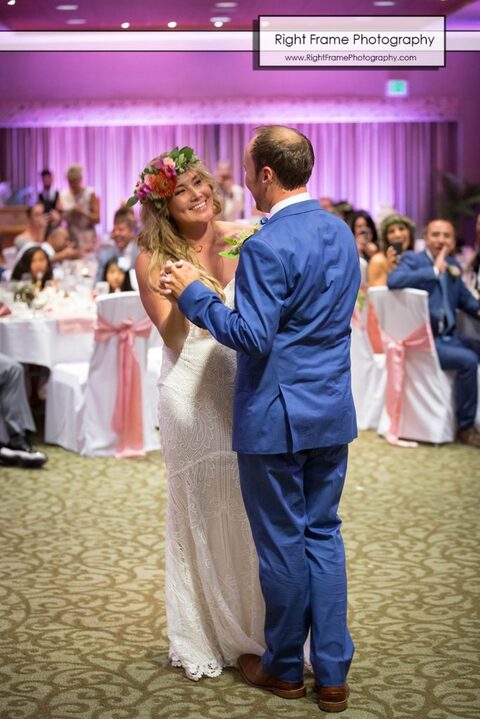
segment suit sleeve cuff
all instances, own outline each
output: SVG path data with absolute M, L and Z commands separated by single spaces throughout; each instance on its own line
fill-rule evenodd
M 435 265 L 433 265 L 433 269 L 435 277 L 436 278 L 438 279 L 440 272 L 437 266 Z
M 189 311 L 192 309 L 197 299 L 202 298 L 200 297 L 213 293 L 201 281 L 197 280 L 186 287 L 178 299 L 178 306 L 181 312 L 190 319 Z

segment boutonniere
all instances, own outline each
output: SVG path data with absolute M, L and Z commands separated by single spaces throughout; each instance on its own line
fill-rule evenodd
M 233 237 L 227 237 L 223 239 L 230 247 L 218 253 L 222 256 L 233 259 L 237 259 L 239 257 L 241 249 L 245 241 L 261 229 L 261 225 L 237 232 Z
M 461 271 L 460 268 L 455 265 L 451 264 L 447 264 L 447 270 L 450 275 L 454 280 L 458 279 L 461 275 Z

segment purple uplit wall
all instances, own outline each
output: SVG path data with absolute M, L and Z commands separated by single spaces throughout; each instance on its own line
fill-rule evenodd
M 448 53 L 446 68 L 435 70 L 393 72 L 380 70 L 306 71 L 254 71 L 250 54 L 241 52 L 221 53 L 2 53 L 0 67 L 0 96 L 3 102 L 40 100 L 45 101 L 101 99 L 183 99 L 188 100 L 229 97 L 298 97 L 306 96 L 324 98 L 349 95 L 375 99 L 383 98 L 387 79 L 397 77 L 409 80 L 411 98 L 427 96 L 456 98 L 458 102 L 458 120 L 460 129 L 459 170 L 469 180 L 479 180 L 480 148 L 478 137 L 480 110 L 480 53 Z

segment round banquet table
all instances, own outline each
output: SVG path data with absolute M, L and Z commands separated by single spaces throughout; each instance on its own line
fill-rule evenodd
M 39 365 L 50 368 L 61 362 L 80 362 L 89 360 L 93 349 L 93 336 L 94 317 L 90 315 L 79 317 L 59 317 L 52 315 L 32 314 L 22 316 L 12 315 L 0 318 L 0 352 L 20 362 Z

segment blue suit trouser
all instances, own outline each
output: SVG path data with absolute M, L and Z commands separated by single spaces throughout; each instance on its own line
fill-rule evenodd
M 303 648 L 310 629 L 310 658 L 317 681 L 323 686 L 339 686 L 345 682 L 354 649 L 347 625 L 347 586 L 344 549 L 338 508 L 346 474 L 348 450 L 347 444 L 286 454 L 266 455 L 238 454 L 242 493 L 259 559 L 260 580 L 266 606 L 265 631 L 266 651 L 262 658 L 262 665 L 269 674 L 285 681 L 302 681 L 304 667 Z
M 474 425 L 477 408 L 478 397 L 477 370 L 480 359 L 480 343 L 476 341 L 461 335 L 457 335 L 445 338 L 437 337 L 435 341 L 441 369 L 446 370 L 455 370 L 455 390 L 456 412 L 458 429 L 462 430 Z

